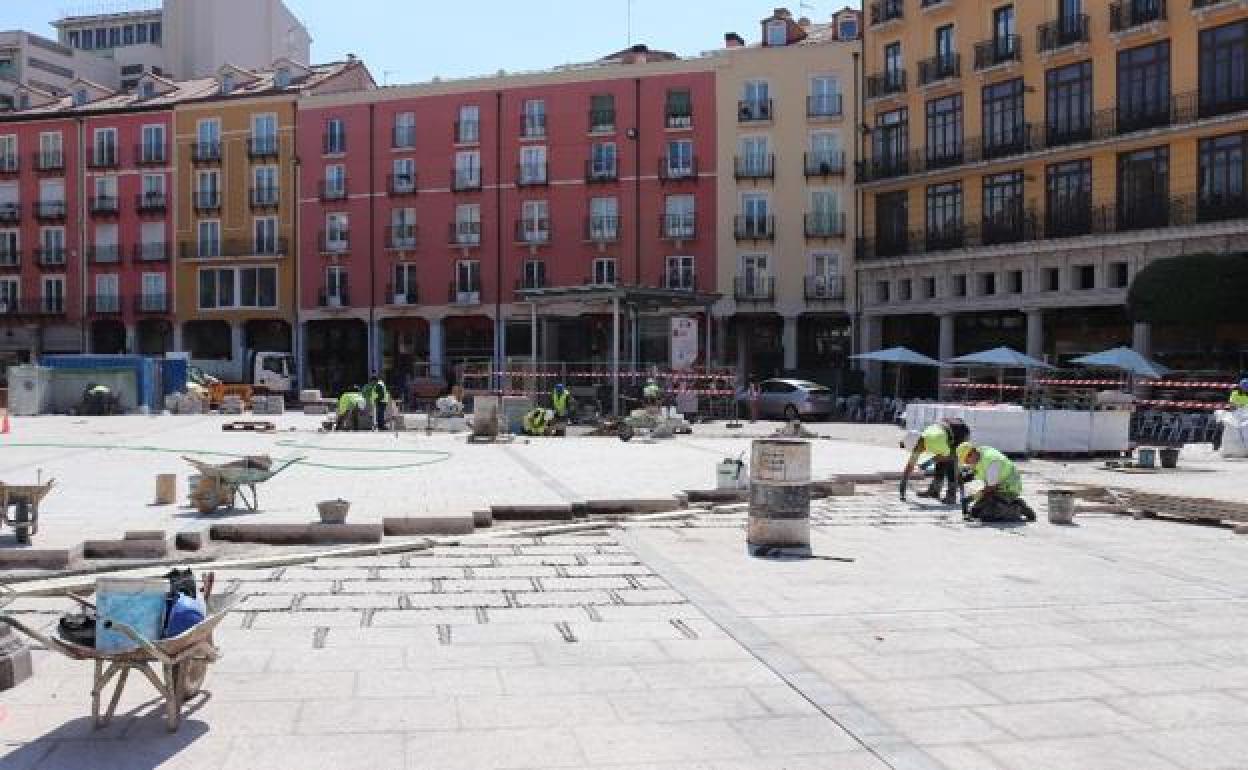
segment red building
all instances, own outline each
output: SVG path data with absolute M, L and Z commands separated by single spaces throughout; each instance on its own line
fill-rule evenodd
M 588 65 L 537 73 L 432 83 L 302 99 L 299 104 L 301 339 L 309 383 L 330 390 L 381 369 L 392 382 L 460 362 L 530 356 L 530 308 L 515 301 L 517 289 L 602 284 L 711 292 L 715 287 L 715 87 L 710 63 L 637 48 Z M 600 307 L 568 305 L 545 313 L 537 336 L 540 355 L 547 361 L 595 362 L 609 358 L 609 326 Z M 666 341 L 663 317 L 632 326 L 643 358 L 649 339 Z

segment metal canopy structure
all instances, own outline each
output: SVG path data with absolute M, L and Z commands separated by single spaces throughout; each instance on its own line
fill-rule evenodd
M 559 287 L 527 288 L 516 290 L 517 302 L 531 305 L 531 352 L 533 369 L 537 370 L 537 322 L 539 306 L 566 304 L 589 305 L 609 305 L 612 318 L 612 351 L 611 355 L 612 413 L 619 416 L 619 391 L 620 313 L 622 308 L 630 311 L 634 318 L 642 313 L 695 308 L 704 309 L 706 317 L 704 362 L 706 367 L 710 371 L 712 355 L 712 306 L 721 298 L 721 294 L 652 287 L 587 284 Z M 634 339 L 632 348 L 635 354 L 639 345 L 637 327 L 634 323 Z

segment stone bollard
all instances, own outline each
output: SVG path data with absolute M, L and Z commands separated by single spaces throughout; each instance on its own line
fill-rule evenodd
M 15 632 L 7 625 L 0 625 L 0 691 L 11 689 L 16 687 L 31 677 L 33 672 L 31 658 L 29 650 Z
M 752 445 L 750 468 L 750 495 L 747 537 L 748 553 L 757 557 L 779 556 L 810 557 L 811 446 L 809 442 L 789 439 L 758 439 Z

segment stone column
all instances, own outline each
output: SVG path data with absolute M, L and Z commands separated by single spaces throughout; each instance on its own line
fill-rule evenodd
M 384 336 L 383 321 L 380 319 L 375 319 L 370 330 L 372 341 L 370 348 L 372 355 L 369 368 L 371 373 L 383 374 L 384 350 Z
M 749 368 L 749 349 L 748 340 L 750 325 L 738 316 L 736 329 L 737 333 L 736 339 L 737 375 L 738 380 L 743 383 L 748 382 Z
M 1132 347 L 1135 351 L 1146 358 L 1151 357 L 1152 351 L 1151 324 L 1147 322 L 1137 322 L 1133 324 Z
M 137 327 L 133 324 L 129 324 L 125 326 L 125 352 L 129 354 L 133 354 L 137 352 Z
M 956 356 L 955 340 L 956 326 L 956 314 L 951 313 L 938 314 L 939 328 L 939 343 L 938 356 L 940 360 L 946 361 Z
M 860 351 L 864 353 L 872 352 L 880 349 L 882 343 L 883 321 L 882 316 L 864 315 L 862 319 L 861 343 Z M 868 392 L 877 395 L 881 394 L 882 372 L 882 365 L 878 362 L 862 362 L 865 379 L 865 385 Z
M 187 352 L 184 347 L 183 336 L 183 324 L 175 322 L 172 325 L 172 347 L 174 352 Z
M 429 321 L 429 344 L 430 378 L 444 378 L 445 345 L 443 319 L 437 318 Z
M 1027 309 L 1025 313 L 1026 317 L 1026 355 L 1043 360 L 1045 343 L 1044 336 L 1044 311 L 1040 309 Z
M 8 690 L 16 687 L 31 677 L 33 672 L 31 658 L 29 650 L 19 637 L 8 625 L 0 626 L 0 691 Z
M 782 338 L 783 356 L 783 365 L 786 372 L 791 372 L 797 369 L 798 363 L 798 318 L 794 316 L 785 316 L 783 320 L 783 334 Z

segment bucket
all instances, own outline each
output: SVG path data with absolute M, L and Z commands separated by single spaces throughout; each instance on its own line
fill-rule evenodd
M 177 499 L 176 494 L 177 478 L 176 474 L 158 474 L 156 477 L 156 484 L 155 503 L 158 505 L 167 505 L 174 504 Z
M 753 556 L 788 556 L 801 557 L 810 555 L 811 446 L 808 442 L 783 439 L 762 439 L 753 441 L 751 450 L 749 510 L 747 532 L 748 552 Z
M 1072 525 L 1075 515 L 1075 498 L 1074 493 L 1068 490 L 1049 490 L 1048 495 L 1048 516 L 1050 523 L 1060 525 Z
M 317 504 L 318 512 L 322 523 L 327 524 L 340 524 L 344 523 L 348 513 L 350 505 L 348 501 L 337 499 L 339 500 L 324 501 Z
M 1176 469 L 1180 451 L 1178 448 L 1164 448 L 1159 451 L 1160 459 L 1160 464 L 1163 469 Z
M 1140 447 L 1137 452 L 1137 467 L 1151 469 L 1156 467 L 1156 457 L 1157 449 L 1146 447 Z
M 747 485 L 743 461 L 731 458 L 726 458 L 717 465 L 717 490 L 735 490 L 743 488 Z

